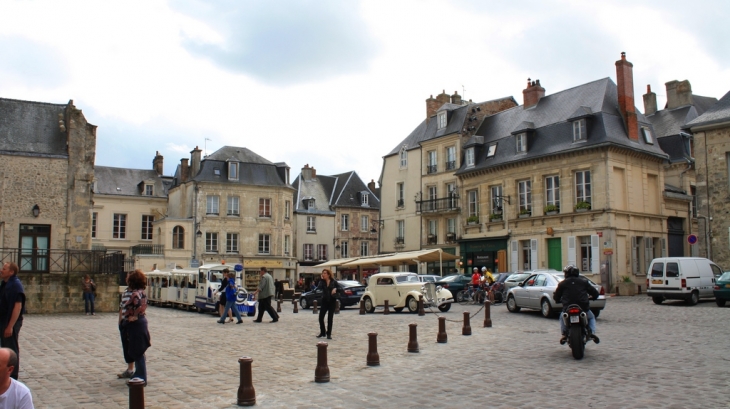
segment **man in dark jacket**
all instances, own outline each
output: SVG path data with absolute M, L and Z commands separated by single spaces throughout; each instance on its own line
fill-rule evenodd
M 23 287 L 17 276 L 19 269 L 15 263 L 4 263 L 0 275 L 2 282 L 0 286 L 0 347 L 11 348 L 19 358 L 19 347 L 18 338 L 23 320 L 23 314 L 25 311 L 25 296 Z M 12 379 L 18 379 L 19 363 L 15 367 L 11 375 Z
M 585 278 L 580 276 L 578 269 L 572 265 L 568 265 L 563 270 L 565 276 L 564 280 L 560 282 L 553 296 L 554 301 L 562 304 L 564 313 L 570 304 L 577 304 L 586 314 L 588 319 L 589 335 L 595 343 L 600 343 L 599 338 L 595 335 L 596 329 L 596 322 L 595 317 L 589 307 L 590 299 L 596 300 L 599 296 L 599 293 Z M 561 345 L 567 343 L 567 329 L 562 318 L 560 320 L 562 336 L 560 340 Z

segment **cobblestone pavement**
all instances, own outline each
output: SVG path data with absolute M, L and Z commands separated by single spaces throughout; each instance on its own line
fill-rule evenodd
M 149 385 L 144 389 L 147 408 L 234 408 L 239 380 L 239 356 L 253 357 L 253 379 L 258 407 L 283 408 L 404 408 L 409 407 L 442 408 L 485 405 L 495 408 L 573 407 L 578 408 L 711 408 L 730 407 L 730 387 L 728 345 L 730 308 L 719 308 L 710 300 L 691 308 L 678 301 L 655 306 L 647 296 L 610 298 L 598 321 L 599 345 L 588 344 L 584 360 L 574 361 L 567 346 L 560 346 L 558 319 L 545 319 L 537 312 L 508 313 L 504 305 L 492 307 L 493 328 L 483 328 L 483 311 L 471 319 L 472 336 L 462 336 L 460 322 L 447 322 L 448 344 L 437 344 L 438 320 L 432 312 L 422 317 L 405 313 L 385 315 L 379 312 L 360 316 L 357 309 L 348 309 L 335 316 L 334 339 L 329 341 L 328 354 L 331 383 L 315 384 L 317 316 L 307 309 L 293 315 L 291 304 L 285 302 L 279 323 L 255 323 L 247 316 L 243 325 L 216 325 L 213 315 L 154 307 L 147 309 L 153 346 L 147 352 Z M 115 375 L 124 369 L 115 313 L 92 315 L 28 315 L 21 331 L 21 379 L 31 388 L 36 408 L 116 408 L 128 406 L 128 387 Z M 379 367 L 367 367 L 368 335 L 372 331 L 378 332 Z M 407 353 L 409 323 L 417 322 L 420 353 Z M 444 317 L 461 322 L 465 309 L 475 314 L 480 307 L 454 305 Z

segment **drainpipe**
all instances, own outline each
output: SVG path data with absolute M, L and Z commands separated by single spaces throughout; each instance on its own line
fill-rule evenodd
M 705 228 L 707 252 L 707 258 L 711 260 L 711 244 L 710 240 L 711 236 L 711 227 L 710 223 L 712 219 L 710 201 L 709 176 L 708 159 L 707 139 L 708 139 L 707 131 L 705 131 L 704 139 L 705 163 L 705 171 L 706 175 L 705 180 L 705 185 L 707 200 L 707 217 L 705 220 Z
M 193 182 L 194 198 L 193 208 L 194 206 L 193 213 L 193 227 L 192 231 L 193 239 L 193 259 L 197 259 L 197 234 L 198 224 L 197 220 L 198 216 L 198 209 L 197 211 L 198 203 L 198 198 L 199 188 L 194 180 Z
M 710 234 L 708 222 L 708 217 L 698 215 L 697 218 L 700 219 L 704 219 L 705 229 L 706 251 L 706 258 L 711 259 L 711 247 L 709 242 L 710 240 Z
M 693 164 L 688 158 L 687 160 L 687 168 L 681 172 L 680 172 L 679 176 L 680 180 L 680 187 L 684 189 L 684 185 L 683 178 L 684 174 L 692 168 Z M 692 234 L 692 202 L 688 203 L 688 234 Z

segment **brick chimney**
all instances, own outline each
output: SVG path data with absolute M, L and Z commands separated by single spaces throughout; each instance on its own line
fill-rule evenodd
M 693 104 L 693 96 L 691 86 L 688 80 L 680 81 L 675 80 L 665 83 L 667 96 L 667 109 L 672 109 Z
M 432 116 L 436 114 L 436 112 L 440 106 L 438 105 L 438 101 L 431 95 L 426 101 L 427 111 L 427 115 L 426 119 L 428 122 L 428 119 Z
M 644 107 L 644 115 L 653 115 L 657 110 L 657 106 L 656 93 L 652 92 L 649 83 L 647 86 L 647 93 L 643 95 Z
M 618 101 L 618 107 L 624 122 L 629 138 L 638 141 L 639 137 L 638 132 L 638 125 L 634 99 L 633 78 L 633 64 L 626 60 L 626 54 L 622 51 L 620 60 L 616 61 Z
M 462 98 L 458 93 L 456 90 L 452 96 L 451 94 L 451 103 L 457 105 L 461 105 L 462 103 Z
M 535 81 L 531 81 L 529 77 L 527 80 L 527 88 L 523 90 L 523 109 L 529 108 L 537 104 L 540 99 L 545 96 L 545 89 L 541 87 L 539 79 Z
M 189 180 L 190 169 L 189 168 L 189 159 L 187 158 L 183 158 L 182 160 L 181 158 L 180 171 L 180 183 L 185 182 Z
M 189 176 L 191 178 L 195 177 L 199 173 L 200 169 L 201 159 L 201 150 L 196 146 L 191 152 L 191 166 Z
M 302 179 L 304 181 L 309 181 L 313 180 L 316 176 L 316 171 L 313 167 L 309 167 L 309 165 L 305 164 L 301 171 Z
M 373 179 L 372 178 L 368 185 L 367 185 L 371 192 L 375 192 L 376 186 L 376 185 Z
M 162 175 L 163 173 L 163 156 L 159 154 L 159 151 L 156 151 L 156 155 L 153 160 L 153 170 L 155 170 L 158 175 Z

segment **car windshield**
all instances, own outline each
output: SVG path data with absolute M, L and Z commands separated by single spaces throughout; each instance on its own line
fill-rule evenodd
M 413 274 L 409 274 L 411 275 L 401 275 L 394 277 L 396 278 L 396 282 L 400 283 L 405 282 L 419 282 L 417 275 Z
M 509 281 L 522 281 L 530 275 L 529 273 L 512 273 L 508 278 Z
M 730 281 L 730 271 L 726 272 L 725 272 L 716 280 L 729 281 Z

